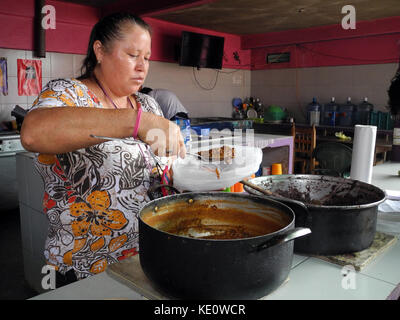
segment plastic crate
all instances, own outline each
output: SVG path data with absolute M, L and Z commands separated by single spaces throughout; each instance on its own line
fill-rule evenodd
M 393 129 L 393 121 L 391 117 L 390 113 L 386 112 L 376 111 L 370 111 L 370 118 L 369 125 L 372 125 L 377 126 L 378 129 L 389 130 Z
M 369 124 L 369 125 L 378 126 L 378 111 L 372 111 L 374 110 L 370 111 Z
M 378 129 L 388 130 L 392 129 L 392 120 L 389 112 L 382 112 L 378 111 Z

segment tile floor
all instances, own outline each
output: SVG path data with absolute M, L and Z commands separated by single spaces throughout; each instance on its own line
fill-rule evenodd
M 11 156 L 9 157 L 0 157 L 0 273 L 2 276 L 0 283 L 0 300 L 5 300 L 14 299 L 12 300 L 26 299 L 37 295 L 36 291 L 32 290 L 26 283 L 24 275 L 22 249 L 20 227 L 20 220 L 18 202 L 18 195 L 16 177 L 16 172 L 15 157 Z

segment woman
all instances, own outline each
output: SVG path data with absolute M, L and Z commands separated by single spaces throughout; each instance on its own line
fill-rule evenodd
M 179 99 L 174 93 L 166 89 L 153 89 L 148 87 L 140 88 L 140 92 L 148 95 L 152 97 L 156 100 L 160 107 L 163 113 L 164 117 L 168 119 L 173 121 L 179 118 L 188 119 L 188 112 Z
M 151 184 L 157 181 L 156 158 L 151 155 L 149 148 L 157 155 L 179 155 L 183 157 L 186 152 L 179 127 L 162 117 L 162 112 L 154 99 L 138 92 L 147 75 L 151 50 L 151 35 L 149 26 L 142 20 L 134 15 L 118 13 L 106 17 L 99 21 L 92 30 L 82 75 L 79 79 L 61 79 L 50 81 L 43 90 L 25 118 L 21 131 L 21 140 L 25 149 L 37 153 L 36 165 L 45 183 L 44 210 L 49 220 L 49 231 L 45 247 L 45 259 L 57 269 L 57 280 L 68 283 L 104 271 L 108 265 L 138 252 L 138 226 L 137 215 L 142 205 L 149 200 L 146 193 Z M 90 136 L 94 135 L 129 139 L 107 141 Z

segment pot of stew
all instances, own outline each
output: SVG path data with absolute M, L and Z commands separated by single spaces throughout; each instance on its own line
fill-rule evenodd
M 254 195 L 222 192 L 202 192 L 177 194 L 150 201 L 141 210 L 139 216 L 139 253 L 141 267 L 148 278 L 159 291 L 172 298 L 183 299 L 258 299 L 272 292 L 286 280 L 290 271 L 293 255 L 293 240 L 312 232 L 307 228 L 295 228 L 295 218 L 293 210 L 282 203 Z

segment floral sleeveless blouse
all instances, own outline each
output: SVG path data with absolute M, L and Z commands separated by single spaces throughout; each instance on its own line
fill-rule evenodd
M 54 266 L 62 273 L 73 269 L 79 279 L 104 271 L 108 265 L 138 253 L 138 214 L 142 206 L 150 200 L 146 192 L 156 178 L 155 161 L 150 153 L 147 145 L 143 143 L 138 144 L 133 141 L 109 141 L 83 149 L 63 154 L 52 155 L 36 154 L 35 164 L 44 182 L 44 195 L 43 208 L 49 222 L 49 227 L 44 253 L 47 263 Z M 103 108 L 100 102 L 83 83 L 75 79 L 57 79 L 49 82 L 34 103 L 30 110 L 45 107 L 80 107 Z M 154 99 L 138 92 L 134 97 L 145 112 L 151 112 L 162 116 L 162 111 Z

